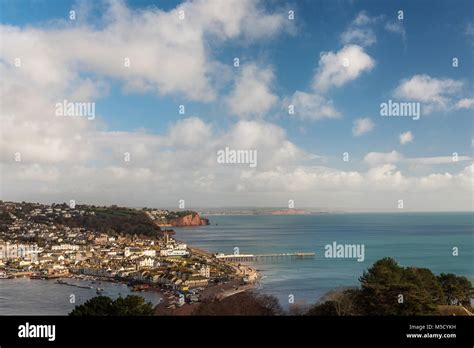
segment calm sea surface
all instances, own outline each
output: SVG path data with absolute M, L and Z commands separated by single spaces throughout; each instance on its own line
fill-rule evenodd
M 299 302 L 313 303 L 326 292 L 334 287 L 357 285 L 359 276 L 378 259 L 387 256 L 393 257 L 403 266 L 427 267 L 437 274 L 449 272 L 466 276 L 474 282 L 474 268 L 473 264 L 474 248 L 473 231 L 474 213 L 405 213 L 401 214 L 338 214 L 287 216 L 209 216 L 212 225 L 199 227 L 176 229 L 176 238 L 198 247 L 214 252 L 233 253 L 235 247 L 239 248 L 239 252 L 256 254 L 294 252 L 316 252 L 315 259 L 282 259 L 253 263 L 263 276 L 260 282 L 262 292 L 275 295 L 285 307 L 291 294 Z M 78 288 L 57 284 L 51 281 L 16 279 L 12 280 L 0 280 L 0 314 L 68 314 L 75 306 L 69 302 L 71 293 L 76 295 L 76 305 L 96 295 L 95 290 Z M 334 242 L 348 244 L 365 244 L 365 260 L 359 263 L 354 259 L 330 259 L 324 257 L 324 246 Z M 125 296 L 132 292 L 124 285 L 103 282 L 92 286 L 105 288 L 103 294 L 110 297 Z M 159 302 L 159 294 L 141 292 L 136 293 L 155 303 Z M 459 256 L 453 256 L 453 247 L 459 248 Z M 90 286 L 91 282 L 77 282 Z
M 76 305 L 81 304 L 93 297 L 97 296 L 96 291 L 97 287 L 104 288 L 102 295 L 114 298 L 120 296 L 124 297 L 128 295 L 139 295 L 143 297 L 154 304 L 158 304 L 160 297 L 158 293 L 154 292 L 132 292 L 127 285 L 107 282 L 100 282 L 94 283 L 87 281 L 72 279 L 65 279 L 66 283 L 75 284 L 81 286 L 91 286 L 95 289 L 85 289 L 61 284 L 57 284 L 55 280 L 40 280 L 25 278 L 18 278 L 16 279 L 0 280 L 0 315 L 65 315 L 72 311 Z M 71 303 L 71 298 L 74 298 L 75 303 Z
M 378 259 L 388 256 L 395 258 L 402 266 L 426 267 L 436 273 L 449 272 L 466 276 L 474 282 L 474 242 L 473 213 L 398 213 L 380 214 L 335 214 L 288 216 L 209 216 L 212 225 L 195 228 L 185 228 L 177 229 L 176 238 L 213 252 L 233 253 L 235 247 L 240 248 L 238 252 L 256 254 L 292 252 L 316 252 L 315 259 L 285 259 L 254 263 L 255 267 L 262 272 L 261 291 L 275 295 L 284 306 L 288 303 L 289 295 L 293 295 L 296 301 L 313 303 L 326 292 L 334 287 L 357 285 L 359 276 Z M 359 263 L 354 259 L 330 259 L 324 257 L 324 246 L 334 242 L 348 244 L 365 244 L 365 260 Z M 459 256 L 453 256 L 453 247 L 459 248 Z

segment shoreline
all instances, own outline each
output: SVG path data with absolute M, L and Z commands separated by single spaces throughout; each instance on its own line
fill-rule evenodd
M 234 271 L 233 278 L 227 282 L 214 284 L 206 286 L 200 293 L 200 301 L 196 303 L 185 303 L 180 306 L 176 305 L 176 297 L 171 295 L 174 292 L 160 287 L 155 288 L 163 295 L 162 300 L 155 308 L 155 315 L 181 316 L 192 314 L 202 301 L 215 299 L 220 300 L 224 299 L 245 291 L 253 290 L 258 286 L 258 281 L 261 277 L 260 273 L 254 268 L 249 265 L 237 264 L 233 262 L 222 260 L 217 261 L 223 263 L 231 267 Z M 196 247 L 188 246 L 188 249 L 194 254 L 213 259 L 214 255 L 209 251 Z M 242 284 L 241 278 L 248 276 L 250 280 L 247 284 Z
M 74 273 L 70 273 L 59 276 L 49 277 L 46 276 L 42 277 L 35 274 L 23 274 L 17 277 L 13 275 L 0 280 L 27 278 L 33 280 L 45 280 L 55 284 L 80 288 L 89 289 L 97 293 L 90 298 L 98 296 L 104 296 L 100 286 L 92 286 L 97 282 L 103 282 L 111 284 L 117 284 L 126 285 L 132 296 L 133 293 L 150 292 L 157 293 L 160 298 L 158 303 L 154 305 L 156 315 L 187 315 L 192 313 L 199 305 L 203 300 L 215 299 L 220 300 L 230 297 L 242 292 L 253 290 L 258 286 L 258 280 L 261 279 L 261 274 L 252 266 L 245 264 L 232 262 L 225 260 L 218 260 L 218 262 L 227 265 L 233 269 L 233 273 L 230 280 L 226 282 L 207 285 L 200 293 L 200 300 L 195 303 L 189 303 L 187 302 L 180 306 L 176 306 L 179 291 L 167 289 L 157 284 L 153 284 L 127 281 L 128 280 Z M 187 246 L 192 254 L 215 260 L 214 254 L 206 250 L 192 246 Z M 71 279 L 86 282 L 90 282 L 91 285 L 85 286 L 67 283 L 66 279 Z M 248 283 L 242 283 L 242 279 L 248 277 Z
M 32 279 L 25 277 L 17 277 L 8 282 L 2 282 L 0 279 L 0 288 L 2 288 L 1 311 L 4 315 L 36 315 L 47 316 L 51 315 L 60 316 L 68 316 L 71 311 L 77 306 L 81 305 L 98 296 L 106 296 L 112 299 L 123 298 L 130 295 L 139 296 L 156 307 L 160 302 L 163 296 L 159 293 L 155 292 L 135 292 L 128 286 L 124 284 L 109 282 L 98 282 L 94 284 L 87 280 L 66 278 L 62 280 L 72 284 L 72 286 L 59 284 L 55 280 L 39 279 Z M 105 289 L 101 295 L 96 294 L 97 286 Z M 60 301 L 57 299 L 65 299 Z M 90 286 L 94 287 L 92 290 Z
M 251 283 L 254 283 L 261 279 L 261 274 L 257 270 L 257 269 L 249 265 L 222 260 L 218 262 L 222 262 L 234 268 L 236 276 L 250 276 Z M 195 254 L 211 258 L 215 258 L 213 254 L 203 249 L 196 247 L 189 246 L 188 248 Z

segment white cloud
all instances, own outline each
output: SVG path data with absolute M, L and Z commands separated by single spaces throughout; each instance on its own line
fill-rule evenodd
M 402 133 L 399 136 L 400 144 L 404 145 L 405 144 L 412 142 L 414 138 L 410 130 L 406 132 Z
M 185 2 L 177 8 L 167 12 L 154 8 L 142 10 L 132 10 L 121 1 L 109 2 L 104 18 L 105 26 L 100 28 L 85 25 L 72 26 L 67 22 L 41 29 L 27 27 L 23 29 L 4 25 L 0 27 L 0 34 L 2 38 L 2 59 L 12 64 L 16 57 L 22 58 L 22 68 L 17 72 L 48 88 L 52 85 L 63 88 L 79 77 L 79 71 L 97 74 L 121 80 L 126 90 L 131 90 L 135 87 L 161 94 L 171 94 L 182 93 L 191 99 L 203 101 L 213 100 L 216 96 L 215 85 L 221 77 L 221 64 L 214 59 L 210 53 L 207 38 L 212 37 L 214 43 L 218 44 L 226 40 L 242 37 L 254 40 L 272 36 L 286 28 L 283 14 L 270 14 L 260 8 L 257 2 L 249 0 L 240 1 L 236 0 L 222 1 L 217 0 Z M 185 11 L 185 19 L 180 21 L 178 13 L 179 9 Z M 125 58 L 130 58 L 130 67 L 124 67 Z
M 291 98 L 287 98 L 285 101 L 287 105 L 293 105 L 295 110 L 295 116 L 302 119 L 317 120 L 325 118 L 337 118 L 341 115 L 335 108 L 332 101 L 327 99 L 320 95 L 313 93 L 308 93 L 300 91 L 296 91 Z
M 203 122 L 200 118 L 196 117 L 191 117 L 176 122 L 169 131 L 167 139 L 169 141 L 166 143 L 172 146 L 179 147 L 198 146 L 206 144 L 211 137 L 212 133 L 212 128 L 207 124 Z
M 451 210 L 472 209 L 471 196 L 474 165 L 470 165 L 458 173 L 436 173 L 421 177 L 415 177 L 404 175 L 394 164 L 385 164 L 371 168 L 366 172 L 346 171 L 317 166 L 318 167 L 299 166 L 293 169 L 282 167 L 263 172 L 257 171 L 249 172 L 241 186 L 243 192 L 257 192 L 260 199 L 265 196 L 265 192 L 273 191 L 272 201 L 284 202 L 287 192 L 291 192 L 291 197 L 295 198 L 299 206 L 323 206 L 338 207 L 342 210 L 397 210 L 398 198 L 403 197 L 406 210 L 418 211 L 427 210 Z M 317 198 L 311 196 L 313 192 L 317 192 Z M 456 196 L 452 196 L 452 192 L 456 192 Z
M 349 44 L 351 43 L 360 45 L 365 47 L 373 44 L 376 42 L 376 38 L 374 32 L 370 29 L 353 28 L 344 32 L 341 36 L 341 40 L 343 44 Z
M 0 159 L 10 161 L 15 153 L 20 152 L 24 161 L 42 163 L 62 163 L 88 160 L 93 156 L 95 146 L 113 142 L 123 151 L 133 149 L 135 154 L 146 155 L 145 147 L 139 142 L 142 138 L 149 140 L 149 135 L 137 133 L 132 136 L 139 139 L 136 143 L 123 146 L 117 133 L 103 132 L 97 133 L 97 129 L 106 129 L 99 114 L 93 122 L 78 118 L 59 118 L 54 115 L 54 104 L 64 100 L 86 102 L 95 102 L 109 93 L 110 78 L 123 83 L 124 90 L 139 93 L 179 94 L 183 99 L 212 100 L 216 94 L 215 85 L 224 75 L 222 65 L 213 58 L 209 38 L 215 46 L 226 40 L 239 38 L 254 40 L 261 38 L 267 39 L 285 29 L 284 15 L 264 12 L 255 1 L 211 1 L 184 2 L 179 8 L 185 10 L 186 18 L 183 22 L 178 17 L 178 9 L 164 11 L 154 8 L 132 10 L 120 1 L 107 2 L 102 27 L 88 25 L 86 19 L 87 9 L 81 8 L 81 20 L 75 25 L 61 21 L 39 27 L 0 25 L 0 34 L 2 41 L 0 56 L 0 67 L 2 99 L 2 128 L 0 134 Z M 190 134 L 199 135 L 205 140 L 205 130 L 200 128 Z M 13 66 L 16 57 L 21 59 L 21 68 Z M 131 67 L 124 67 L 124 58 L 130 58 Z M 185 144 L 195 142 L 187 137 L 180 140 Z
M 372 17 L 368 15 L 366 11 L 361 11 L 348 27 L 341 35 L 341 41 L 344 45 L 351 44 L 356 44 L 365 47 L 369 47 L 377 42 L 377 38 L 373 27 L 385 19 L 384 15 Z M 392 33 L 400 35 L 404 43 L 406 39 L 406 31 L 403 24 L 403 20 L 392 20 L 384 23 L 384 29 Z
M 27 180 L 43 182 L 53 182 L 57 180 L 60 176 L 60 172 L 57 168 L 51 167 L 47 168 L 38 164 L 32 164 L 19 172 L 19 178 L 22 180 Z
M 458 156 L 456 160 L 455 160 L 453 156 L 439 156 L 435 157 L 422 157 L 405 159 L 404 161 L 408 163 L 414 164 L 425 165 L 451 164 L 458 162 L 467 161 L 471 161 L 472 159 L 471 157 L 467 156 Z
M 370 24 L 375 22 L 378 19 L 369 16 L 366 11 L 363 11 L 359 12 L 355 19 L 354 18 L 353 24 L 358 25 L 358 26 Z
M 474 22 L 470 22 L 466 24 L 465 28 L 464 33 L 471 44 L 474 44 Z
M 375 65 L 375 61 L 366 53 L 364 51 L 362 47 L 355 45 L 349 45 L 343 47 L 339 52 L 325 52 L 321 53 L 320 61 L 313 80 L 313 86 L 316 90 L 325 91 L 333 87 L 339 87 L 355 79 L 361 74 L 366 71 L 370 71 Z
M 385 26 L 384 26 L 387 31 L 400 35 L 403 41 L 407 40 L 406 39 L 406 31 L 404 27 L 403 22 L 402 20 L 394 20 L 396 21 L 391 21 L 386 23 Z
M 383 164 L 387 164 L 404 163 L 415 165 L 423 165 L 428 166 L 432 165 L 449 164 L 466 161 L 470 161 L 473 159 L 468 156 L 457 156 L 456 161 L 454 156 L 421 157 L 407 158 L 405 156 L 394 150 L 386 153 L 380 152 L 371 152 L 367 154 L 364 158 L 364 162 L 371 166 L 375 166 Z
M 271 69 L 267 68 L 261 68 L 254 64 L 250 64 L 239 68 L 241 71 L 235 82 L 234 88 L 226 99 L 226 103 L 229 108 L 230 112 L 240 117 L 245 118 L 256 116 L 262 116 L 277 104 L 278 99 L 276 95 L 272 93 L 271 88 L 274 79 L 274 75 Z
M 427 114 L 436 111 L 450 110 L 454 106 L 456 97 L 460 95 L 463 90 L 464 84 L 462 81 L 450 79 L 441 79 L 433 78 L 425 74 L 423 75 L 415 75 L 408 79 L 402 80 L 394 93 L 395 97 L 408 101 L 417 101 L 422 103 L 423 108 L 423 112 Z M 465 105 L 467 103 L 462 101 L 461 105 Z
M 259 170 L 266 169 L 281 165 L 290 166 L 295 163 L 313 158 L 314 157 L 288 140 L 286 132 L 283 128 L 267 122 L 257 121 L 246 121 L 242 120 L 236 124 L 233 128 L 218 141 L 219 147 L 223 148 L 227 146 L 240 149 L 256 149 L 258 152 Z
M 354 119 L 353 125 L 352 132 L 354 136 L 360 136 L 366 133 L 372 131 L 375 126 L 375 125 L 370 118 L 360 118 L 355 120 Z
M 369 25 L 373 23 L 378 19 L 369 17 L 365 11 L 361 11 L 354 20 L 349 26 L 347 30 L 341 34 L 341 41 L 344 45 L 351 44 L 356 44 L 365 47 L 370 46 L 376 42 L 376 36 L 373 30 Z
M 344 207 L 349 210 L 360 209 L 393 209 L 401 191 L 413 207 L 427 209 L 465 209 L 471 205 L 473 165 L 459 172 L 433 173 L 424 177 L 413 177 L 396 168 L 393 163 L 379 163 L 365 171 L 345 170 L 311 165 L 316 156 L 306 151 L 290 140 L 286 130 L 269 122 L 241 120 L 225 129 L 218 129 L 198 117 L 181 118 L 158 135 L 145 131 L 110 131 L 99 115 L 93 120 L 54 117 L 54 103 L 67 98 L 94 101 L 108 93 L 108 80 L 121 81 L 125 90 L 140 87 L 137 92 L 150 92 L 206 101 L 216 97 L 215 80 L 219 80 L 223 65 L 213 58 L 211 47 L 225 40 L 240 38 L 255 40 L 272 36 L 283 30 L 281 16 L 266 14 L 251 1 L 197 1 L 184 3 L 187 23 L 176 22 L 177 10 L 165 12 L 155 9 L 132 11 L 119 2 L 112 2 L 105 25 L 99 28 L 85 25 L 45 28 L 2 26 L 0 32 L 2 39 L 0 66 L 1 108 L 0 151 L 1 169 L 0 186 L 2 199 L 59 202 L 73 199 L 81 203 L 138 206 L 174 206 L 178 199 L 185 199 L 187 206 L 284 205 L 291 196 L 302 206 Z M 331 58 L 353 47 L 360 57 L 366 53 L 356 46 L 346 46 L 339 52 L 322 55 L 320 81 L 326 88 L 343 85 L 369 69 L 367 63 L 354 72 L 329 72 Z M 216 160 L 216 151 L 227 146 L 238 149 L 257 149 L 259 165 L 254 169 L 244 165 L 219 165 Z M 294 94 L 308 117 L 331 117 L 334 113 L 331 102 L 316 94 Z M 266 83 L 257 89 L 264 96 L 272 95 L 272 77 L 266 68 L 254 71 Z M 15 57 L 22 57 L 22 67 L 18 69 L 11 65 Z M 123 57 L 131 57 L 131 68 L 123 68 Z M 14 162 L 14 152 L 21 152 L 22 162 Z M 262 114 L 275 104 L 274 100 L 261 109 Z M 131 154 L 130 162 L 123 161 L 125 151 Z M 440 162 L 447 158 L 436 158 Z
M 242 120 L 224 132 L 218 132 L 205 126 L 200 119 L 193 117 L 179 122 L 160 136 L 128 132 L 112 135 L 108 131 L 103 142 L 94 146 L 93 160 L 100 166 L 89 166 L 87 161 L 78 161 L 73 165 L 49 163 L 37 164 L 26 161 L 19 163 L 11 162 L 2 164 L 2 195 L 3 199 L 65 201 L 73 197 L 78 202 L 113 204 L 160 206 L 172 204 L 178 199 L 185 198 L 188 206 L 208 206 L 249 205 L 279 205 L 288 200 L 289 194 L 301 206 L 322 206 L 357 210 L 361 209 L 376 210 L 381 209 L 394 210 L 401 193 L 413 210 L 451 210 L 469 207 L 472 182 L 472 165 L 457 173 L 448 172 L 431 174 L 420 177 L 409 176 L 396 167 L 396 163 L 406 161 L 400 153 L 369 153 L 364 160 L 371 167 L 366 171 L 342 170 L 326 167 L 305 165 L 304 160 L 312 159 L 310 155 L 288 140 L 285 130 L 267 122 Z M 227 147 L 238 149 L 256 149 L 258 153 L 258 165 L 256 169 L 243 165 L 219 165 L 216 160 L 216 150 Z M 121 145 L 127 145 L 141 143 L 146 151 L 145 157 L 131 149 L 131 162 L 125 163 L 121 157 L 109 163 L 104 160 L 106 153 Z M 202 143 L 196 142 L 194 146 L 178 141 L 180 127 L 188 136 L 194 124 L 206 138 Z M 430 162 L 443 162 L 448 158 L 432 158 Z M 90 139 L 82 140 L 93 141 L 99 135 L 90 133 Z M 109 140 L 113 135 L 117 141 Z M 430 196 L 430 203 L 424 202 Z M 423 159 L 418 162 L 429 162 Z
M 474 99 L 472 98 L 462 98 L 464 99 L 460 99 L 456 104 L 455 108 L 458 109 L 470 109 L 474 107 Z
M 402 155 L 396 151 L 393 151 L 388 153 L 372 152 L 368 153 L 364 158 L 364 162 L 365 162 L 371 166 L 375 166 L 380 164 L 395 163 L 396 163 L 403 159 Z

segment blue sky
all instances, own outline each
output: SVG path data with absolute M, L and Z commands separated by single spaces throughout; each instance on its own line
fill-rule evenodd
M 118 131 L 163 136 L 180 122 L 190 117 L 197 117 L 217 134 L 229 133 L 239 122 L 254 121 L 277 126 L 285 132 L 286 139 L 304 152 L 325 157 L 324 161 L 308 158 L 303 161 L 306 166 L 322 165 L 339 170 L 363 172 L 367 170 L 367 153 L 397 154 L 410 161 L 397 161 L 396 166 L 412 176 L 449 173 L 455 176 L 469 164 L 472 153 L 472 117 L 474 101 L 473 74 L 474 22 L 472 1 L 273 1 L 251 2 L 247 6 L 263 15 L 286 16 L 289 9 L 295 11 L 295 21 L 280 21 L 271 33 L 258 32 L 258 15 L 250 25 L 250 34 L 240 27 L 242 33 L 221 39 L 203 29 L 202 45 L 206 59 L 213 59 L 211 70 L 222 69 L 222 76 L 212 76 L 212 87 L 217 97 L 207 101 L 177 88 L 166 91 L 161 88 L 163 81 L 157 76 L 159 87 L 135 91 L 125 90 L 125 81 L 121 73 L 105 72 L 104 68 L 74 68 L 80 79 L 100 80 L 108 85 L 107 93 L 90 97 L 96 104 L 100 130 L 110 132 Z M 26 37 L 30 30 L 66 32 L 76 25 L 82 32 L 106 30 L 110 19 L 106 16 L 109 2 L 43 1 L 1 1 L 1 25 L 18 28 Z M 252 64 L 260 71 L 268 71 L 271 76 L 265 85 L 274 100 L 269 107 L 244 117 L 231 111 L 226 101 L 236 89 L 238 78 L 244 69 Z M 320 65 L 322 55 L 341 52 L 352 44 L 360 48 L 357 57 L 372 60 L 350 77 L 337 86 L 333 81 L 327 88 L 319 89 L 313 86 L 324 71 Z M 287 105 L 296 91 L 318 96 L 337 110 L 338 117 L 317 117 L 313 119 L 287 115 Z M 384 118 L 379 115 L 379 104 L 390 99 L 406 102 L 419 102 L 432 109 L 416 121 L 408 117 Z M 182 5 L 180 1 L 126 1 L 122 6 L 138 17 L 140 13 L 169 13 Z M 342 39 L 344 33 L 360 30 L 376 39 L 371 44 Z M 353 131 L 355 121 L 368 118 L 373 127 L 356 137 Z M 455 163 L 443 160 L 431 160 L 429 165 L 417 163 L 417 159 L 450 157 L 454 151 L 465 158 Z M 68 11 L 89 8 L 76 24 L 68 20 Z M 399 135 L 408 131 L 413 139 L 402 144 Z M 340 160 L 343 152 L 350 152 L 351 159 L 349 163 Z M 408 90 L 416 89 L 413 96 L 401 93 L 406 82 Z M 97 64 L 87 57 L 79 61 L 86 66 Z M 186 106 L 186 115 L 180 115 L 177 108 L 181 104 Z M 234 57 L 239 57 L 241 66 L 237 68 L 232 67 Z M 250 38 L 253 24 L 257 27 L 256 37 Z M 453 57 L 459 58 L 459 67 L 452 67 Z M 405 15 L 403 20 L 396 19 L 399 10 Z M 7 65 L 9 56 L 5 53 L 1 59 Z M 388 158 L 376 164 L 392 163 Z M 396 32 L 386 28 L 393 23 Z M 73 65 L 64 59 L 65 68 Z M 146 74 L 139 79 L 147 80 Z M 145 40 L 154 40 L 152 35 Z M 420 85 L 420 79 L 427 83 Z
M 406 42 L 396 35 L 383 30 L 383 25 L 377 24 L 378 43 L 367 51 L 377 59 L 377 66 L 371 73 L 330 94 L 344 115 L 344 120 L 306 123 L 293 122 L 285 118 L 277 121 L 293 135 L 299 138 L 299 145 L 310 148 L 314 146 L 326 153 L 338 154 L 353 146 L 353 139 L 343 134 L 350 134 L 351 124 L 343 121 L 361 116 L 375 116 L 379 110 L 379 101 L 383 102 L 401 79 L 419 73 L 440 77 L 467 79 L 472 87 L 472 57 L 473 47 L 464 33 L 472 18 L 473 6 L 471 1 L 455 1 L 451 3 L 444 1 L 401 1 L 391 2 L 369 1 L 298 1 L 293 4 L 273 1 L 265 4 L 270 9 L 273 4 L 295 10 L 299 32 L 295 35 L 286 35 L 262 44 L 229 43 L 217 53 L 218 60 L 232 65 L 232 59 L 237 56 L 252 61 L 261 59 L 275 68 L 278 91 L 282 94 L 291 94 L 295 89 L 306 90 L 311 82 L 311 74 L 317 63 L 319 52 L 340 49 L 339 36 L 360 11 L 366 11 L 369 16 L 383 16 L 396 19 L 398 9 L 403 9 L 405 16 L 403 24 L 407 32 Z M 123 96 L 119 83 L 115 83 L 111 94 L 98 105 L 98 110 L 112 130 L 130 130 L 144 127 L 154 132 L 160 132 L 178 117 L 178 105 L 186 104 L 188 112 L 212 120 L 217 118 L 221 120 L 220 110 L 216 112 L 214 104 L 190 103 L 180 96 L 160 97 L 153 94 Z M 466 110 L 457 113 L 456 120 L 447 121 L 445 113 L 408 126 L 416 129 L 418 142 L 431 145 L 411 150 L 429 156 L 456 149 L 465 153 L 470 152 L 471 126 L 471 112 Z M 2 1 L 2 22 L 14 25 L 44 25 L 49 21 L 62 18 L 76 5 L 74 1 L 21 1 L 16 2 Z M 369 139 L 357 139 L 358 143 L 363 142 L 362 155 L 368 145 L 385 152 L 398 144 L 397 134 L 407 128 L 406 120 L 391 122 L 385 126 L 383 122 L 377 122 L 378 132 Z M 127 1 L 130 7 L 138 9 L 154 6 L 164 9 L 173 9 L 180 1 Z M 455 69 L 450 65 L 453 56 L 460 58 L 460 66 Z M 335 135 L 341 136 L 338 142 L 331 141 Z M 303 125 L 307 133 L 302 135 L 299 129 Z M 430 140 L 434 137 L 440 140 L 436 143 Z

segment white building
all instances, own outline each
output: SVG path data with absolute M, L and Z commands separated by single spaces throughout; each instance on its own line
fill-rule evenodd
M 147 249 L 149 250 L 144 250 L 143 254 L 144 256 L 155 257 L 156 255 L 156 250 L 155 250 Z
M 140 256 L 144 253 L 143 252 L 140 248 L 136 247 L 125 247 L 124 252 L 124 256 L 127 257 L 131 256 L 132 255 Z
M 4 243 L 0 243 L 0 259 L 4 259 L 6 260 L 10 259 L 23 258 L 29 258 L 33 261 L 37 261 L 38 254 L 43 250 L 36 245 L 38 244 L 22 244 L 6 242 L 2 242 Z
M 148 258 L 145 258 L 138 260 L 137 264 L 138 268 L 152 268 L 154 265 L 154 259 L 150 257 L 146 257 Z
M 61 244 L 59 245 L 55 245 L 51 247 L 51 250 L 55 251 L 59 250 L 63 251 L 68 250 L 76 251 L 79 250 L 79 246 L 78 245 L 68 244 Z
M 210 269 L 209 265 L 203 265 L 200 269 L 199 273 L 204 277 L 209 278 L 210 278 Z
M 187 249 L 187 245 L 183 243 L 179 243 L 175 245 L 174 249 L 181 250 L 185 250 Z
M 168 249 L 164 249 L 160 251 L 160 256 L 188 256 L 189 254 L 189 252 L 185 250 Z

